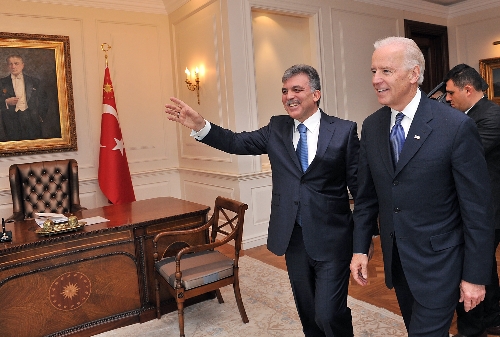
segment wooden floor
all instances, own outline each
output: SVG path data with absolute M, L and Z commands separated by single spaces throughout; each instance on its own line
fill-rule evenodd
M 385 286 L 384 277 L 384 271 L 382 259 L 382 255 L 380 245 L 380 239 L 374 239 L 375 249 L 375 254 L 369 264 L 369 284 L 364 287 L 359 286 L 351 277 L 349 288 L 349 295 L 356 299 L 364 301 L 376 306 L 384 308 L 396 314 L 401 315 L 394 290 L 390 290 Z M 251 257 L 281 269 L 286 270 L 286 264 L 283 256 L 276 256 L 267 250 L 266 246 L 261 246 L 251 249 L 245 250 L 243 254 Z M 450 331 L 451 335 L 457 333 L 456 322 L 456 316 L 453 320 Z M 497 249 L 497 261 L 499 260 L 500 254 Z

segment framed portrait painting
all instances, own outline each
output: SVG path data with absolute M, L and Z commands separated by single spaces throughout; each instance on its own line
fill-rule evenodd
M 14 33 L 0 32 L 0 156 L 10 156 L 54 152 L 77 151 L 77 141 L 71 72 L 69 36 Z
M 487 92 L 488 98 L 498 104 L 500 104 L 500 58 L 492 58 L 488 59 L 484 59 L 479 61 L 479 65 L 480 73 L 484 80 L 488 83 L 489 87 L 486 92 Z

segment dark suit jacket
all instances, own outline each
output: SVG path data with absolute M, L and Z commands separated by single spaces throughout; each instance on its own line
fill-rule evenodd
M 427 98 L 423 95 L 411 125 L 397 167 L 393 168 L 390 149 L 389 134 L 391 112 L 389 107 L 384 107 L 368 117 L 363 124 L 358 172 L 358 191 L 354 212 L 354 252 L 367 252 L 371 237 L 369 223 L 379 216 L 386 285 L 392 289 L 392 261 L 393 235 L 396 239 L 402 266 L 410 288 L 415 298 L 421 304 L 435 309 L 458 302 L 460 279 L 476 284 L 488 284 L 490 280 L 494 231 L 490 204 L 491 192 L 483 148 L 474 122 L 464 114 L 439 102 Z
M 484 97 L 469 110 L 468 115 L 476 122 L 477 128 L 483 144 L 489 175 L 491 180 L 493 207 L 495 223 L 495 228 L 500 230 L 500 106 Z
M 321 113 L 321 117 L 317 151 L 316 156 L 304 174 L 293 146 L 292 138 L 294 125 L 293 119 L 287 115 L 272 117 L 269 124 L 256 131 L 236 133 L 212 124 L 211 130 L 202 142 L 228 153 L 247 155 L 268 154 L 272 169 L 272 201 L 267 246 L 269 250 L 278 255 L 283 255 L 286 251 L 294 226 L 299 204 L 301 204 L 301 217 L 303 238 L 306 249 L 311 258 L 322 261 L 337 259 L 350 259 L 352 255 L 352 215 L 349 204 L 348 188 L 355 198 L 357 191 L 356 176 L 359 144 L 356 123 Z
M 37 123 L 38 126 L 42 121 L 47 108 L 44 94 L 40 88 L 40 80 L 34 77 L 32 77 L 23 73 L 25 88 L 26 99 L 32 123 Z M 13 85 L 11 75 L 5 77 L 0 79 L 0 110 L 2 113 L 3 122 L 6 129 L 5 132 L 7 136 L 8 140 L 19 140 L 17 134 L 10 134 L 15 128 L 11 126 L 7 119 L 9 113 L 11 114 L 15 113 L 15 105 L 6 106 L 5 101 L 7 99 L 16 96 Z

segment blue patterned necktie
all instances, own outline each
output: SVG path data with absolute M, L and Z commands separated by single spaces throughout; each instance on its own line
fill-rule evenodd
M 404 129 L 401 124 L 401 122 L 405 115 L 400 112 L 396 116 L 395 123 L 391 131 L 390 136 L 390 140 L 392 149 L 393 161 L 394 167 L 395 167 L 399 159 L 400 154 L 405 141 L 405 134 Z
M 304 172 L 307 170 L 308 166 L 308 156 L 307 135 L 307 129 L 305 125 L 301 123 L 297 126 L 297 128 L 300 134 L 300 137 L 297 146 L 296 152 L 303 171 Z

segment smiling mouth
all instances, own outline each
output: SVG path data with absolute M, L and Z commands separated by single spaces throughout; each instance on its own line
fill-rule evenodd
M 375 90 L 379 93 L 387 91 L 389 89 L 377 89 Z
M 299 105 L 300 103 L 296 101 L 289 101 L 285 104 L 290 107 L 295 107 Z

